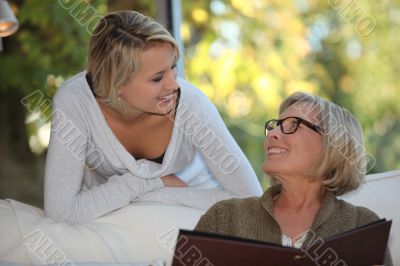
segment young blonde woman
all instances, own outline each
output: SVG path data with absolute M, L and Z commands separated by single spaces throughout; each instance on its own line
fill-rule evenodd
M 121 11 L 108 14 L 99 23 L 91 38 L 86 70 L 69 79 L 56 93 L 54 100 L 51 138 L 46 162 L 45 185 L 45 214 L 55 220 L 73 223 L 83 223 L 125 206 L 134 201 L 153 201 L 176 204 L 205 209 L 221 200 L 236 197 L 258 196 L 262 193 L 258 180 L 248 161 L 228 131 L 215 107 L 201 91 L 177 75 L 175 64 L 179 56 L 177 44 L 165 28 L 150 18 L 133 11 Z M 204 174 L 193 176 L 185 174 L 179 175 L 194 162 L 209 171 Z

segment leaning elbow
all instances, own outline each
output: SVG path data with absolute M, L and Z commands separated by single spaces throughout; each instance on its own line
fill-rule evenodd
M 80 217 L 75 213 L 72 211 L 68 211 L 69 208 L 64 208 L 60 210 L 60 209 L 53 208 L 50 206 L 46 206 L 45 204 L 44 212 L 45 216 L 49 218 L 58 223 L 79 224 L 86 222 L 85 220 L 77 218 Z

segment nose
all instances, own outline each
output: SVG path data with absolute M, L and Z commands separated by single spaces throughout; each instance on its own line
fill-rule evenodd
M 264 148 L 265 152 L 267 150 L 268 142 L 272 140 L 277 140 L 281 138 L 282 137 L 282 133 L 279 126 L 269 131 L 268 132 L 266 138 L 265 136 L 264 144 Z
M 274 139 L 276 140 L 282 137 L 282 133 L 280 127 L 281 126 L 277 126 L 277 127 L 269 131 L 268 131 L 266 139 Z
M 168 73 L 166 83 L 166 89 L 171 90 L 177 90 L 179 87 L 179 85 L 177 81 L 177 73 L 175 68 L 173 69 L 171 69 Z

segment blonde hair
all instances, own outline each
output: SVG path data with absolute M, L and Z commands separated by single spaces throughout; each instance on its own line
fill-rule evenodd
M 95 94 L 104 99 L 106 104 L 115 109 L 121 111 L 124 109 L 123 102 L 118 100 L 118 91 L 120 87 L 127 83 L 134 72 L 138 70 L 139 66 L 139 52 L 153 44 L 159 42 L 166 42 L 171 44 L 174 50 L 176 62 L 179 57 L 179 50 L 176 42 L 168 31 L 163 26 L 152 19 L 138 12 L 132 11 L 116 11 L 108 14 L 101 19 L 96 27 L 90 40 L 88 57 L 87 62 L 87 70 L 92 79 Z
M 366 172 L 367 164 L 365 150 L 363 143 L 363 132 L 360 124 L 356 118 L 346 109 L 339 106 L 320 97 L 300 92 L 296 92 L 289 96 L 281 103 L 279 113 L 283 112 L 290 106 L 295 106 L 304 103 L 308 103 L 306 106 L 302 105 L 302 109 L 298 108 L 307 116 L 319 121 L 318 125 L 321 129 L 322 141 L 322 155 L 320 160 L 316 169 L 316 176 L 323 178 L 322 185 L 327 189 L 335 192 L 336 195 L 342 195 L 357 188 L 361 184 Z

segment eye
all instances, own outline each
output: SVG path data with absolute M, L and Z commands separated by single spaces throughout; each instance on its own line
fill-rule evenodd
M 171 69 L 176 69 L 176 63 L 174 63 L 171 67 Z
M 163 76 L 161 75 L 159 76 L 158 76 L 152 79 L 153 82 L 160 82 L 162 80 Z
M 288 129 L 292 129 L 296 127 L 297 125 L 297 120 L 293 118 L 290 118 L 283 121 L 283 126 Z

